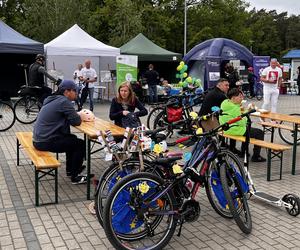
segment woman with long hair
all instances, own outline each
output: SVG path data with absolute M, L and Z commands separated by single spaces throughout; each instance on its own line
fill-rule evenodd
M 138 125 L 135 121 L 139 121 L 139 117 L 148 115 L 147 109 L 143 105 L 136 96 L 129 82 L 123 82 L 118 88 L 117 96 L 113 99 L 111 104 L 109 118 L 115 122 L 115 124 L 121 127 L 135 127 Z M 138 109 L 138 111 L 134 110 Z

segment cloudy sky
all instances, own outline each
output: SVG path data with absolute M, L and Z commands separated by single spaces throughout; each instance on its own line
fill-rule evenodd
M 251 6 L 250 5 L 251 10 L 254 6 L 257 9 L 261 9 L 263 8 L 267 10 L 274 10 L 274 9 L 279 13 L 287 11 L 288 13 L 288 15 L 294 14 L 296 15 L 300 15 L 300 0 L 246 0 L 246 2 L 249 2 Z

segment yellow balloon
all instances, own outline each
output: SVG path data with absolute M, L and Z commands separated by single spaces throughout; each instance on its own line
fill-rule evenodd
M 189 77 L 186 79 L 188 83 L 191 83 L 192 81 L 192 77 Z
M 185 63 L 182 61 L 181 60 L 180 65 L 184 66 Z
M 188 76 L 189 75 L 185 72 L 184 74 L 183 72 L 183 76 L 184 78 Z
M 177 71 L 180 71 L 183 67 L 183 65 L 179 64 L 181 65 L 177 66 Z

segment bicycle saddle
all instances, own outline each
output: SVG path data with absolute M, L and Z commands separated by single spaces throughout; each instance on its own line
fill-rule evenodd
M 173 163 L 178 160 L 182 159 L 182 157 L 180 156 L 175 156 L 173 157 L 168 157 L 158 158 L 154 160 L 154 163 L 156 163 L 160 165 L 169 165 Z

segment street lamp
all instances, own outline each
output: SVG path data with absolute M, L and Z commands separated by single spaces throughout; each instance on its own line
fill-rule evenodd
M 184 56 L 186 53 L 186 49 L 187 45 L 186 47 L 187 39 L 187 5 L 186 0 L 184 0 Z

